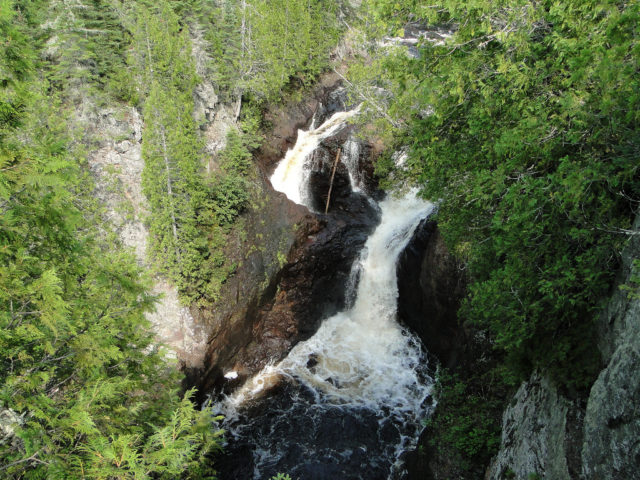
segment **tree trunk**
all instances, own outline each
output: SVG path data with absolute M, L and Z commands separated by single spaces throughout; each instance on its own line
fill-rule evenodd
M 161 140 L 162 142 L 163 156 L 167 178 L 167 192 L 169 197 L 170 213 L 172 221 L 172 231 L 175 242 L 176 257 L 180 260 L 180 254 L 178 246 L 178 242 L 177 223 L 175 213 L 174 202 L 171 178 L 171 174 L 165 135 L 164 127 L 160 127 L 160 132 Z
M 334 163 L 331 177 L 330 182 L 325 211 L 325 214 L 327 214 L 329 208 L 332 189 L 334 179 L 338 163 L 340 159 L 341 153 L 341 149 L 338 149 L 337 155 Z

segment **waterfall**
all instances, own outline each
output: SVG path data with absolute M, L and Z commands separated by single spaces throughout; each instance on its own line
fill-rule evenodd
M 360 147 L 360 142 L 351 134 L 343 146 L 343 163 L 346 165 L 348 172 L 352 191 L 359 192 L 362 190 L 361 181 L 361 175 L 359 167 Z
M 433 407 L 431 392 L 433 383 L 420 341 L 397 322 L 397 261 L 419 224 L 433 209 L 433 205 L 418 198 L 415 190 L 389 195 L 380 203 L 381 221 L 366 243 L 352 270 L 354 278 L 349 283 L 354 300 L 344 311 L 324 320 L 316 333 L 309 340 L 298 343 L 281 363 L 268 366 L 225 400 L 222 406 L 230 436 L 240 445 L 252 444 L 254 479 L 268 478 L 279 471 L 286 471 L 294 478 L 334 478 L 370 480 L 395 477 L 401 469 L 400 455 L 415 446 L 424 421 Z M 304 164 L 319 142 L 336 131 L 353 112 L 342 112 L 333 116 L 317 129 L 299 133 L 298 142 L 276 169 L 271 181 L 292 200 L 303 200 L 305 184 Z M 350 162 L 358 160 L 353 146 L 344 146 Z
M 303 382 L 310 388 L 322 393 L 330 403 L 355 405 L 375 409 L 387 408 L 395 415 L 420 413 L 420 406 L 429 393 L 429 386 L 420 384 L 419 376 L 415 369 L 422 360 L 422 353 L 416 342 L 396 321 L 397 282 L 396 271 L 397 258 L 407 244 L 420 221 L 433 209 L 432 205 L 420 200 L 412 192 L 400 198 L 390 196 L 380 204 L 382 215 L 381 223 L 369 238 L 359 259 L 360 275 L 355 302 L 352 308 L 325 320 L 316 334 L 308 341 L 299 343 L 277 367 L 279 372 Z M 306 368 L 310 358 L 314 359 L 314 369 Z
M 304 205 L 311 209 L 307 187 L 310 170 L 310 157 L 322 140 L 333 135 L 345 126 L 347 120 L 359 112 L 359 107 L 353 110 L 345 112 L 337 112 L 320 126 L 315 129 L 315 118 L 309 131 L 299 130 L 296 145 L 286 153 L 285 158 L 279 163 L 270 180 L 274 189 L 286 194 L 288 198 L 296 203 Z

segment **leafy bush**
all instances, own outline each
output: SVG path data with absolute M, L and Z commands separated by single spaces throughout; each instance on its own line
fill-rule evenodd
M 477 384 L 484 382 L 484 378 L 461 380 L 459 376 L 441 368 L 438 372 L 436 387 L 434 394 L 438 401 L 438 406 L 434 416 L 428 421 L 430 444 L 444 457 L 455 456 L 455 464 L 464 471 L 471 470 L 477 465 L 486 465 L 497 451 L 500 443 L 502 398 L 491 392 L 483 393 Z
M 549 371 L 559 383 L 574 389 L 588 388 L 599 368 L 593 325 L 600 298 L 607 294 L 619 263 L 619 253 L 640 197 L 640 171 L 637 160 L 640 149 L 637 133 L 640 105 L 638 80 L 640 4 L 617 2 L 518 2 L 508 7 L 490 2 L 446 2 L 439 8 L 424 8 L 419 2 L 402 5 L 384 0 L 372 0 L 370 4 L 381 21 L 396 29 L 409 20 L 456 27 L 453 36 L 441 44 L 423 42 L 418 59 L 396 54 L 380 59 L 385 75 L 372 81 L 391 91 L 390 116 L 399 145 L 408 147 L 408 157 L 402 169 L 381 165 L 395 181 L 411 180 L 420 184 L 424 197 L 442 200 L 437 219 L 451 251 L 464 251 L 472 280 L 463 315 L 489 332 L 518 380 L 537 368 Z

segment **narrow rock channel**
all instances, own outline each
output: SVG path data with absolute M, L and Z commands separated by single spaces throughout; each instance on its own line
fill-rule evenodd
M 229 436 L 225 459 L 218 465 L 225 478 L 267 478 L 279 472 L 288 472 L 293 478 L 316 479 L 337 478 L 374 480 L 400 477 L 402 472 L 401 454 L 415 445 L 425 419 L 433 407 L 431 396 L 432 380 L 421 341 L 397 323 L 397 260 L 419 224 L 433 209 L 433 205 L 418 199 L 412 190 L 389 196 L 380 202 L 367 198 L 380 212 L 380 223 L 367 240 L 352 268 L 345 295 L 348 300 L 344 310 L 323 319 L 317 332 L 309 339 L 297 344 L 284 360 L 268 366 L 246 382 L 244 386 L 223 400 L 221 406 Z M 313 152 L 320 143 L 343 128 L 348 117 L 356 114 L 356 110 L 349 112 L 337 112 L 322 124 L 298 135 L 298 142 L 277 167 L 271 179 L 275 188 L 284 192 L 291 200 L 314 209 L 317 203 L 309 186 L 314 167 Z M 358 165 L 348 156 L 358 150 L 348 143 L 354 139 L 348 138 L 344 159 L 352 188 L 359 173 L 348 166 Z M 235 371 L 226 372 L 227 378 L 235 378 Z

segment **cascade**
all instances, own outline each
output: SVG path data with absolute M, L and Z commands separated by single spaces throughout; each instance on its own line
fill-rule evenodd
M 357 139 L 350 135 L 343 147 L 343 163 L 346 165 L 348 172 L 352 191 L 357 192 L 362 192 L 361 178 L 361 174 L 359 169 L 360 143 Z
M 231 442 L 251 451 L 252 478 L 267 478 L 279 472 L 287 472 L 294 478 L 315 478 L 374 479 L 397 478 L 401 471 L 401 454 L 414 446 L 422 429 L 422 423 L 433 407 L 431 396 L 433 381 L 429 374 L 425 355 L 420 341 L 397 322 L 397 290 L 396 262 L 418 225 L 433 209 L 433 205 L 418 198 L 413 190 L 387 196 L 380 204 L 381 221 L 366 243 L 352 270 L 352 279 L 349 283 L 352 301 L 345 310 L 324 320 L 315 335 L 295 346 L 286 358 L 277 364 L 269 365 L 221 403 Z M 309 175 L 308 158 L 321 141 L 339 130 L 347 118 L 356 112 L 338 112 L 319 127 L 308 132 L 299 132 L 298 141 L 278 166 L 272 177 L 273 186 L 298 203 L 305 203 L 305 183 Z M 350 138 L 344 148 L 347 153 L 352 186 L 357 188 L 357 146 L 349 145 Z
M 279 163 L 270 179 L 273 187 L 278 191 L 285 193 L 288 198 L 296 203 L 304 205 L 311 208 L 307 185 L 311 166 L 311 156 L 322 140 L 335 134 L 345 126 L 347 120 L 358 113 L 359 108 L 344 112 L 337 112 L 321 125 L 315 129 L 315 115 L 310 131 L 299 130 L 296 145 L 286 153 L 285 158 Z

